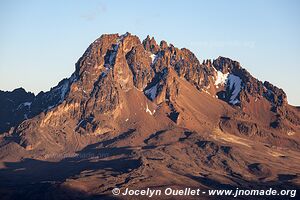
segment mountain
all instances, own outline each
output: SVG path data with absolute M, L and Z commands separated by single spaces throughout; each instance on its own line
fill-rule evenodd
M 191 51 L 185 48 L 179 49 L 162 40 L 158 45 L 154 38 L 147 37 L 143 42 L 136 36 L 127 33 L 123 35 L 113 34 L 104 34 L 90 45 L 75 65 L 75 72 L 68 78 L 64 79 L 49 91 L 35 95 L 21 88 L 10 92 L 0 92 L 1 111 L 0 126 L 1 133 L 0 140 L 0 194 L 7 199 L 23 199 L 43 198 L 47 195 L 53 199 L 96 198 L 113 198 L 110 191 L 117 186 L 122 190 L 128 187 L 133 189 L 174 187 L 179 188 L 188 187 L 205 189 L 214 188 L 299 188 L 300 158 L 300 137 L 300 114 L 299 109 L 288 104 L 286 92 L 266 81 L 262 82 L 254 77 L 236 61 L 223 57 L 212 60 L 206 60 L 201 63 Z

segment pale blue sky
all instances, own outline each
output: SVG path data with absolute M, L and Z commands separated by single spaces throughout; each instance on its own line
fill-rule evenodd
M 70 76 L 74 69 L 74 65 L 90 43 L 104 33 L 123 33 L 127 31 L 139 36 L 142 41 L 148 34 L 155 37 L 158 42 L 163 39 L 179 47 L 186 47 L 193 51 L 201 61 L 208 58 L 213 59 L 221 55 L 237 60 L 252 74 L 262 80 L 266 80 L 286 90 L 290 104 L 300 105 L 300 82 L 298 57 L 300 59 L 300 1 L 294 0 L 275 0 L 271 1 L 261 0 L 243 1 L 239 0 L 199 1 L 153 0 L 149 1 L 137 0 L 120 1 L 106 0 L 51 0 L 47 1 L 39 0 L 0 0 L 0 90 L 10 90 L 21 86 L 28 90 L 36 93 L 42 90 L 46 91 L 57 84 L 62 78 Z

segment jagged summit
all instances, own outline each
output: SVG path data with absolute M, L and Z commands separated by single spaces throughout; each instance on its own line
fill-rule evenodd
M 127 32 L 123 35 L 115 34 L 105 34 L 98 38 L 90 45 L 76 64 L 74 73 L 67 79 L 62 80 L 59 84 L 46 93 L 41 92 L 30 100 L 31 105 L 31 109 L 26 111 L 16 120 L 2 120 L 2 132 L 28 118 L 32 118 L 42 112 L 47 112 L 65 101 L 65 103 L 75 102 L 83 108 L 85 114 L 93 115 L 94 109 L 102 113 L 112 111 L 121 104 L 120 91 L 125 92 L 134 88 L 144 93 L 145 97 L 157 104 L 164 102 L 169 102 L 173 110 L 173 103 L 169 99 L 175 99 L 179 89 L 177 78 L 182 78 L 191 84 L 200 92 L 204 92 L 215 98 L 222 100 L 232 105 L 236 105 L 243 109 L 247 107 L 254 98 L 254 102 L 264 99 L 269 101 L 272 107 L 271 110 L 285 118 L 286 112 L 287 98 L 285 92 L 268 82 L 262 82 L 253 77 L 248 71 L 241 67 L 240 63 L 224 57 L 219 57 L 213 61 L 207 60 L 201 64 L 195 55 L 189 50 L 185 48 L 179 49 L 162 40 L 159 46 L 153 37 L 148 36 L 141 42 L 138 37 Z M 17 94 L 16 90 L 10 94 Z
M 164 41 L 157 43 L 153 37 L 148 36 L 142 42 L 137 36 L 127 33 L 122 35 L 116 34 L 105 34 L 92 43 L 76 63 L 74 73 L 46 92 L 40 92 L 37 96 L 22 89 L 17 89 L 11 92 L 0 92 L 1 111 L 0 116 L 0 180 L 4 180 L 4 191 L 23 192 L 17 188 L 25 184 L 29 189 L 36 186 L 44 189 L 43 180 L 52 187 L 57 186 L 84 189 L 90 193 L 103 194 L 115 187 L 126 187 L 135 188 L 138 181 L 141 188 L 172 186 L 211 188 L 227 185 L 231 187 L 247 183 L 246 188 L 254 188 L 259 186 L 278 187 L 277 182 L 288 187 L 291 180 L 298 179 L 300 161 L 299 157 L 300 143 L 300 117 L 299 108 L 288 105 L 286 93 L 269 82 L 262 82 L 251 75 L 239 62 L 223 57 L 212 60 L 206 60 L 200 63 L 194 53 L 184 47 L 180 49 Z M 288 180 L 283 178 L 283 173 L 288 174 Z
M 75 72 L 68 78 L 62 80 L 48 92 L 42 92 L 35 96 L 20 89 L 10 92 L 1 92 L 2 105 L 4 109 L 1 118 L 1 131 L 12 135 L 19 140 L 18 144 L 27 149 L 34 149 L 38 151 L 44 146 L 43 137 L 53 138 L 51 143 L 47 139 L 47 143 L 56 146 L 55 151 L 64 149 L 65 143 L 74 143 L 74 137 L 85 136 L 80 145 L 76 143 L 78 147 L 88 144 L 91 136 L 95 137 L 107 133 L 115 133 L 124 131 L 132 125 L 123 122 L 132 121 L 134 127 L 147 132 L 164 127 L 177 126 L 199 131 L 213 128 L 216 123 L 220 123 L 220 128 L 233 132 L 245 131 L 250 133 L 255 128 L 256 134 L 268 135 L 267 130 L 274 132 L 294 133 L 298 131 L 300 122 L 297 109 L 288 104 L 285 92 L 268 82 L 261 82 L 254 77 L 236 61 L 223 57 L 219 57 L 213 61 L 207 60 L 201 63 L 191 51 L 185 48 L 179 49 L 162 40 L 159 46 L 153 37 L 148 36 L 142 41 L 136 36 L 129 33 L 121 34 L 104 34 L 93 42 L 87 49 L 75 65 Z M 225 122 L 222 116 L 232 120 Z M 53 131 L 58 133 L 54 138 Z M 251 121 L 244 124 L 244 120 Z M 150 124 L 145 126 L 144 122 Z

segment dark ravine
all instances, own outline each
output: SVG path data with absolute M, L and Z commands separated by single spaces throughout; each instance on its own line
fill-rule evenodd
M 121 188 L 129 187 L 137 188 L 173 186 L 179 187 L 183 185 L 203 188 L 234 187 L 238 186 L 245 188 L 258 187 L 298 188 L 300 168 L 300 138 L 300 115 L 299 108 L 289 105 L 284 91 L 266 81 L 260 81 L 254 77 L 236 61 L 223 57 L 212 60 L 206 60 L 201 63 L 191 51 L 185 48 L 179 49 L 164 41 L 157 44 L 154 38 L 147 37 L 143 42 L 136 36 L 127 33 L 123 35 L 113 34 L 103 35 L 91 44 L 76 64 L 74 73 L 68 78 L 64 79 L 49 91 L 35 95 L 20 88 L 10 92 L 0 92 L 0 170 L 0 185 L 0 193 L 10 199 L 33 193 L 42 198 L 42 190 L 52 194 L 53 198 L 62 198 L 64 190 L 78 190 L 78 198 L 92 198 L 103 195 L 110 199 L 110 189 L 117 186 Z M 35 191 L 30 187 L 14 194 L 19 182 L 25 185 L 33 181 L 40 189 Z M 55 181 L 48 183 L 46 187 L 43 181 Z M 57 175 L 51 176 L 55 171 L 60 171 Z M 81 163 L 74 166 L 74 162 Z M 21 182 L 18 177 L 23 177 Z

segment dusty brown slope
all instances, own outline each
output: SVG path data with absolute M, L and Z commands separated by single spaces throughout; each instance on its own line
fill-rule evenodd
M 92 43 L 76 64 L 76 69 L 72 76 L 44 95 L 34 99 L 31 105 L 42 111 L 37 112 L 1 136 L 0 156 L 1 160 L 0 179 L 0 194 L 7 199 L 18 198 L 39 199 L 49 195 L 49 199 L 78 198 L 111 198 L 111 188 L 118 187 L 122 189 L 128 187 L 133 188 L 196 187 L 203 189 L 212 188 L 267 188 L 271 186 L 278 188 L 298 188 L 300 168 L 299 149 L 300 118 L 299 109 L 288 105 L 285 92 L 267 82 L 261 82 L 253 77 L 235 61 L 221 57 L 212 62 L 208 60 L 201 64 L 192 52 L 186 49 L 179 49 L 162 41 L 158 46 L 153 38 L 148 37 L 142 42 L 135 36 L 127 33 L 120 36 L 118 34 L 104 35 Z M 43 99 L 55 99 L 48 104 Z M 76 190 L 75 196 L 70 195 Z

